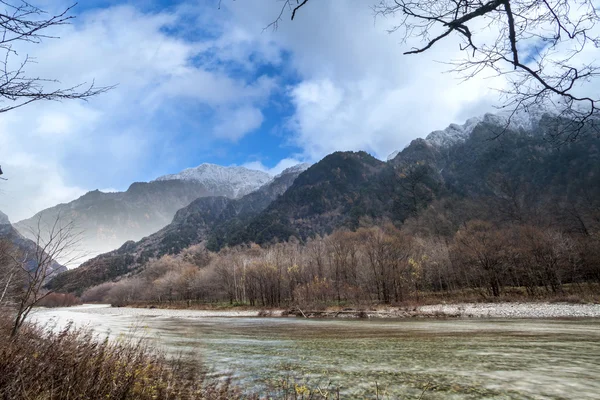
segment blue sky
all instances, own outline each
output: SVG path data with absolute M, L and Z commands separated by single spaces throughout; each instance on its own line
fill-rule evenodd
M 0 119 L 0 163 L 9 181 L 3 186 L 0 207 L 14 222 L 27 217 L 44 208 L 74 199 L 90 190 L 125 190 L 133 181 L 145 181 L 206 162 L 224 165 L 242 165 L 275 173 L 298 162 L 315 162 L 335 150 L 364 150 L 382 159 L 420 136 L 490 110 L 497 97 L 489 88 L 492 82 L 475 79 L 465 83 L 445 73 L 446 67 L 434 61 L 454 58 L 460 48 L 452 43 L 420 56 L 402 57 L 403 43 L 386 32 L 394 20 L 374 20 L 369 7 L 374 1 L 316 2 L 302 11 L 293 23 L 286 18 L 276 31 L 262 29 L 275 19 L 282 4 L 274 0 L 223 0 L 218 10 L 218 0 L 175 2 L 147 0 L 85 0 L 73 10 L 74 22 L 55 31 L 61 38 L 19 48 L 19 54 L 35 55 L 37 62 L 27 72 L 60 80 L 64 86 L 94 81 L 99 85 L 119 85 L 113 90 L 88 102 L 38 103 L 3 115 Z M 34 3 L 54 13 L 71 4 L 60 0 L 40 0 Z
M 301 153 L 301 148 L 286 139 L 289 133 L 285 121 L 293 115 L 293 107 L 285 90 L 299 81 L 290 62 L 290 58 L 285 49 L 278 49 L 276 60 L 267 60 L 249 48 L 243 63 L 220 58 L 217 47 L 192 55 L 188 61 L 190 66 L 225 73 L 227 77 L 250 85 L 261 79 L 272 79 L 275 86 L 258 101 L 259 121 L 246 129 L 243 124 L 232 129 L 245 131 L 237 134 L 211 135 L 222 124 L 235 121 L 238 114 L 233 110 L 227 110 L 223 116 L 215 115 L 214 106 L 206 102 L 182 99 L 166 105 L 149 114 L 150 123 L 159 134 L 153 140 L 149 150 L 154 156 L 146 158 L 141 180 L 150 180 L 166 172 L 174 172 L 206 162 L 224 165 L 241 165 L 260 162 L 264 168 L 274 168 L 281 160 Z M 208 12 L 218 20 L 229 18 L 226 6 L 219 10 L 217 1 L 205 1 L 194 5 L 198 14 L 179 18 L 176 24 L 161 27 L 161 31 L 169 36 L 190 43 L 203 43 L 207 41 L 218 40 L 221 34 L 218 23 L 204 25 L 196 21 Z M 100 0 L 78 5 L 76 12 L 85 15 L 120 6 L 127 5 L 147 15 L 166 13 L 177 13 L 179 8 L 190 4 L 179 1 L 159 1 L 147 0 L 126 2 L 110 0 Z M 99 186 L 123 189 L 133 181 L 119 171 L 102 179 Z M 86 185 L 85 156 L 78 160 L 75 154 L 71 159 L 74 181 L 79 185 Z M 83 26 L 86 22 L 76 21 L 75 26 Z M 140 179 L 137 171 L 134 179 Z

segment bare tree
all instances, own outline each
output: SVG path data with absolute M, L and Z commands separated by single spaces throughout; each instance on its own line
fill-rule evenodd
M 500 296 L 504 281 L 504 277 L 506 266 L 506 241 L 503 232 L 498 229 L 488 222 L 477 220 L 473 220 L 466 224 L 465 228 L 458 231 L 455 238 L 451 251 L 454 260 L 460 265 L 471 267 L 471 271 L 477 287 L 484 287 L 487 282 L 491 294 L 495 297 Z
M 74 16 L 70 15 L 74 5 L 55 15 L 49 14 L 43 10 L 23 0 L 0 0 L 0 52 L 3 52 L 3 58 L 0 54 L 0 100 L 6 104 L 0 107 L 0 113 L 9 111 L 40 100 L 52 100 L 59 101 L 69 99 L 79 99 L 84 100 L 110 90 L 112 86 L 96 86 L 94 82 L 78 84 L 74 86 L 59 88 L 54 88 L 59 82 L 55 79 L 29 75 L 25 69 L 36 60 L 28 55 L 20 56 L 17 47 L 17 43 L 28 43 L 39 44 L 45 39 L 53 39 L 58 37 L 52 35 L 52 28 L 70 23 Z
M 9 301 L 19 286 L 20 281 L 19 277 L 20 267 L 18 260 L 20 260 L 21 256 L 16 248 L 10 240 L 4 238 L 0 240 L 0 307 L 4 307 L 10 303 Z
M 563 141 L 576 139 L 582 133 L 600 134 L 600 93 L 590 89 L 588 84 L 600 76 L 595 54 L 600 44 L 600 16 L 593 0 L 381 0 L 372 8 L 376 17 L 398 17 L 398 22 L 389 32 L 401 35 L 404 44 L 412 43 L 414 39 L 421 41 L 421 45 L 405 51 L 406 55 L 419 54 L 446 43 L 454 36 L 460 39 L 459 48 L 463 55 L 459 60 L 446 60 L 452 71 L 458 72 L 465 80 L 489 71 L 506 77 L 509 83 L 507 88 L 501 90 L 505 101 L 503 107 L 516 112 L 549 107 L 556 110 L 563 122 L 553 132 L 554 138 Z M 309 0 L 284 0 L 277 18 L 267 27 L 276 28 L 288 12 L 294 20 L 302 7 L 306 6 Z
M 53 267 L 57 265 L 55 260 L 59 259 L 66 265 L 72 264 L 84 256 L 79 250 L 79 244 L 81 240 L 81 233 L 73 221 L 64 221 L 59 213 L 50 225 L 42 223 L 41 215 L 35 231 L 36 244 L 31 255 L 25 254 L 19 264 L 21 273 L 24 278 L 23 284 L 15 297 L 15 316 L 11 335 L 15 336 L 35 306 L 53 291 L 44 289 L 44 286 L 55 272 Z

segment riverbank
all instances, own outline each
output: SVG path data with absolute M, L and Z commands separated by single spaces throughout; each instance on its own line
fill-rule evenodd
M 367 309 L 356 309 L 352 308 L 317 310 L 303 310 L 298 308 L 286 309 L 232 309 L 210 310 L 118 307 L 100 305 L 91 308 L 87 306 L 82 308 L 75 307 L 71 310 L 97 314 L 174 318 L 238 317 L 289 317 L 312 318 L 460 318 L 600 318 L 600 304 L 581 304 L 538 302 L 534 303 L 526 302 L 511 302 L 509 303 L 466 303 L 430 305 L 411 307 L 386 307 Z

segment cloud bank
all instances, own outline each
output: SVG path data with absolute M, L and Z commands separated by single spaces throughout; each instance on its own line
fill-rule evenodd
M 394 21 L 373 19 L 369 1 L 319 2 L 303 9 L 294 22 L 284 21 L 276 31 L 263 29 L 277 16 L 279 3 L 269 0 L 249 2 L 224 1 L 221 8 L 199 1 L 170 6 L 142 1 L 100 8 L 75 9 L 78 16 L 74 24 L 62 27 L 55 33 L 62 39 L 45 41 L 40 45 L 22 47 L 20 54 L 33 54 L 37 60 L 27 73 L 59 79 L 64 86 L 93 81 L 100 85 L 117 85 L 115 89 L 88 102 L 37 103 L 0 116 L 0 163 L 9 179 L 0 186 L 0 208 L 14 221 L 26 218 L 43 208 L 72 200 L 88 190 L 107 187 L 123 190 L 134 181 L 148 180 L 205 162 L 242 165 L 275 173 L 299 162 L 314 162 L 335 150 L 365 150 L 382 159 L 415 138 L 489 110 L 498 96 L 488 88 L 498 84 L 478 78 L 463 83 L 445 72 L 448 67 L 435 61 L 452 59 L 459 51 L 458 45 L 448 44 L 420 56 L 403 56 L 399 38 L 385 31 Z M 58 11 L 62 5 L 51 2 L 47 6 Z

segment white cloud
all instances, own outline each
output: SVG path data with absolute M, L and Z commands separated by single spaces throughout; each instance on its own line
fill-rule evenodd
M 215 135 L 218 137 L 228 139 L 232 141 L 236 141 L 247 134 L 259 128 L 263 121 L 263 115 L 259 108 L 253 107 L 242 107 L 237 109 L 222 111 L 218 121 L 214 129 Z
M 295 158 L 284 158 L 278 162 L 275 166 L 271 168 L 267 167 L 260 161 L 254 161 L 243 164 L 242 166 L 246 168 L 266 172 L 273 176 L 279 174 L 284 170 L 304 162 L 300 160 Z
M 115 188 L 103 188 L 98 190 L 101 192 L 106 193 L 112 193 L 119 192 L 119 190 Z
M 280 173 L 284 170 L 299 164 L 303 162 L 299 160 L 294 158 L 285 158 L 281 160 L 274 166 L 274 167 L 270 169 L 270 173 L 275 174 L 275 175 Z
M 66 135 L 70 133 L 72 129 L 71 119 L 63 113 L 45 113 L 38 118 L 38 127 L 37 131 L 43 135 Z
M 314 162 L 334 150 L 366 150 L 382 158 L 417 137 L 492 109 L 498 95 L 487 88 L 500 86 L 503 81 L 479 78 L 462 83 L 436 60 L 446 61 L 459 56 L 459 44 L 449 41 L 421 55 L 404 56 L 400 38 L 385 31 L 396 22 L 392 19 L 374 21 L 369 7 L 375 1 L 313 2 L 302 8 L 295 21 L 283 20 L 277 32 L 262 29 L 277 16 L 280 5 L 272 0 L 254 0 L 250 2 L 223 2 L 221 10 L 197 0 L 157 13 L 141 13 L 133 4 L 80 14 L 75 25 L 61 27 L 57 33 L 62 39 L 24 48 L 38 58 L 27 72 L 60 79 L 67 86 L 94 80 L 101 85 L 119 84 L 117 88 L 88 102 L 41 103 L 5 114 L 0 119 L 0 163 L 11 178 L 0 190 L 0 209 L 16 221 L 38 210 L 97 187 L 127 187 L 133 180 L 150 179 L 165 172 L 165 165 L 184 158 L 182 148 L 213 154 L 224 154 L 244 136 L 265 126 L 289 134 L 281 140 L 293 145 L 291 153 L 271 169 L 258 160 L 243 165 L 275 174 L 302 161 Z M 276 106 L 283 107 L 286 118 L 271 124 Z M 190 40 L 198 26 L 209 34 Z M 274 92 L 292 104 L 289 110 L 281 99 L 271 102 Z M 248 156 L 248 159 L 273 160 L 269 154 Z M 198 132 L 196 137 L 182 137 L 182 131 Z M 239 155 L 251 150 L 235 149 Z
M 374 20 L 371 10 L 373 0 L 362 0 L 350 2 L 317 2 L 302 8 L 293 22 L 286 19 L 281 22 L 277 31 L 264 33 L 289 53 L 291 66 L 301 78 L 288 91 L 295 110 L 289 122 L 293 135 L 291 142 L 302 149 L 305 158 L 315 161 L 335 150 L 366 150 L 383 159 L 393 150 L 402 148 L 411 140 L 454 122 L 463 122 L 466 110 L 490 111 L 491 98 L 497 98 L 497 94 L 489 90 L 489 86 L 497 86 L 500 82 L 480 77 L 461 83 L 455 75 L 443 73 L 449 68 L 435 60 L 447 61 L 456 58 L 460 51 L 457 42 L 448 41 L 421 55 L 407 56 L 401 55 L 408 45 L 400 45 L 400 36 L 387 33 L 387 29 L 397 23 L 393 18 Z M 233 3 L 229 6 L 239 25 L 260 29 L 277 17 L 278 7 L 267 0 L 251 4 Z
M 260 107 L 277 86 L 273 78 L 255 73 L 251 79 L 228 74 L 226 68 L 220 65 L 218 47 L 226 43 L 219 37 L 194 41 L 171 34 L 187 16 L 179 9 L 149 14 L 130 5 L 90 11 L 79 15 L 74 24 L 62 26 L 53 32 L 60 40 L 46 40 L 40 45 L 25 44 L 18 49 L 21 57 L 28 53 L 36 57 L 36 63 L 29 66 L 26 72 L 31 76 L 49 77 L 60 81 L 61 87 L 69 87 L 84 82 L 100 85 L 118 85 L 114 90 L 85 102 L 37 103 L 3 114 L 0 120 L 0 162 L 8 179 L 0 189 L 0 207 L 14 222 L 27 217 L 41 209 L 72 200 L 86 191 L 101 187 L 125 187 L 142 176 L 151 179 L 157 166 L 156 157 L 173 158 L 186 143 L 179 143 L 181 124 L 197 125 L 203 140 L 193 143 L 205 152 L 218 140 L 235 141 L 260 126 L 264 119 Z M 240 48 L 236 43 L 247 41 L 243 36 L 227 38 L 227 49 Z M 232 49 L 227 59 L 234 58 Z M 156 125 L 158 114 L 161 125 Z
M 263 161 L 255 161 L 247 162 L 241 166 L 247 168 L 265 172 L 271 175 L 275 175 L 280 174 L 283 170 L 305 162 L 298 159 L 290 157 L 291 158 L 285 158 L 281 160 L 271 168 L 268 167 L 261 162 Z
M 55 103 L 46 105 L 43 112 L 35 116 L 37 124 L 34 132 L 43 138 L 47 136 L 51 140 L 68 140 L 71 135 L 77 133 L 81 126 L 97 124 L 102 115 L 100 112 L 85 106 L 80 103 L 72 104 L 67 111 L 62 103 Z
M 29 157 L 18 155 L 13 158 L 4 161 L 3 165 L 4 175 L 8 180 L 0 183 L 0 210 L 5 210 L 13 223 L 32 215 L 44 208 L 67 202 L 84 194 L 85 189 L 71 185 L 65 182 L 61 175 L 61 167 L 53 162 L 46 162 Z

